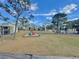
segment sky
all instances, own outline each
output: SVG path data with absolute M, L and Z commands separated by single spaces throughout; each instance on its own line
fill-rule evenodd
M 33 11 L 34 19 L 30 22 L 36 23 L 34 24 L 39 24 L 40 25 L 44 23 L 48 23 L 51 22 L 52 18 L 50 17 L 53 16 L 57 13 L 62 12 L 66 13 L 69 20 L 74 20 L 78 18 L 79 18 L 79 0 L 31 0 L 32 6 L 31 4 L 31 8 Z M 7 13 L 0 9 L 0 12 L 1 14 L 10 18 L 10 21 L 14 21 L 13 20 L 12 16 L 11 16 Z M 5 2 L 5 0 L 1 0 L 1 2 Z M 26 15 L 26 13 L 23 14 Z

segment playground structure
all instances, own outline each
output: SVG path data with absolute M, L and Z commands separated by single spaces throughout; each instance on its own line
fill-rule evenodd
M 39 37 L 40 36 L 32 27 L 27 34 L 26 33 L 25 37 Z

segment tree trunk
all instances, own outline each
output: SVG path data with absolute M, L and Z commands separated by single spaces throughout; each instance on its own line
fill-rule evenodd
M 15 27 L 14 38 L 15 40 L 17 30 L 18 20 L 18 16 L 16 22 Z

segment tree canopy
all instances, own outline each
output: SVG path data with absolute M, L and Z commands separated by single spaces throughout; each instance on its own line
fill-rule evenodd
M 16 30 L 18 23 L 18 21 L 20 17 L 23 13 L 25 11 L 30 11 L 30 3 L 31 5 L 30 0 L 6 0 L 6 3 L 2 3 L 0 0 L 0 8 L 4 9 L 4 11 L 8 13 L 8 14 L 12 16 L 16 19 L 15 28 L 15 33 L 16 35 Z M 8 19 L 4 17 L 6 21 Z M 0 16 L 1 16 L 1 15 L 0 14 Z
M 57 32 L 60 32 L 60 30 L 63 26 L 63 25 L 67 19 L 66 15 L 67 17 L 67 14 L 63 13 L 58 13 L 54 15 L 53 18 L 52 22 L 54 26 L 55 27 Z

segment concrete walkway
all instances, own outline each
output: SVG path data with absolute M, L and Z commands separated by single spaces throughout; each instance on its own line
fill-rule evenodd
M 0 53 L 0 59 L 79 59 L 78 57 L 68 57 L 56 56 L 40 56 L 27 54 L 23 55 L 24 54 L 19 54 L 7 53 Z
M 33 56 L 33 59 L 75 59 L 79 59 L 78 57 L 68 57 L 56 56 L 35 56 L 35 58 Z

